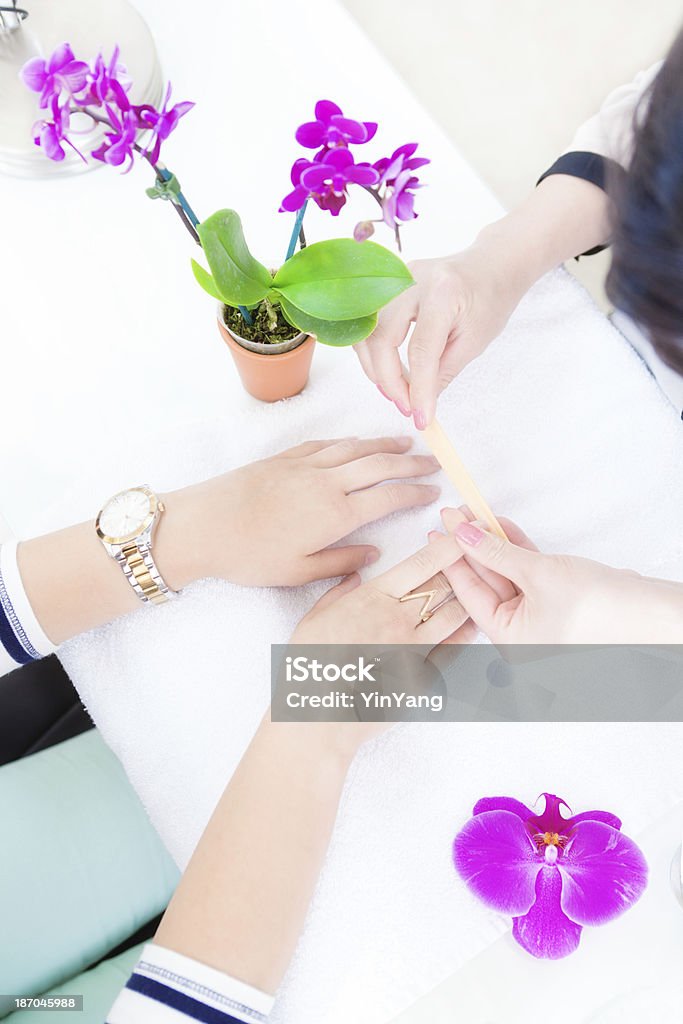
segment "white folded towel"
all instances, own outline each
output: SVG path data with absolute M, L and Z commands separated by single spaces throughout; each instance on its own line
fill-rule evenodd
M 683 796 L 683 725 L 417 724 L 400 726 L 362 751 L 351 773 L 329 854 L 300 946 L 274 1010 L 275 1024 L 379 1024 L 390 1019 L 502 933 L 507 923 L 474 901 L 455 875 L 450 858 L 451 841 L 479 796 L 505 794 L 530 802 L 544 789 L 560 793 L 577 810 L 601 807 L 617 812 L 633 835 Z M 513 518 L 545 549 L 577 553 L 647 573 L 683 579 L 683 428 L 634 353 L 570 277 L 560 270 L 539 283 L 521 305 L 502 337 L 452 385 L 440 402 L 439 418 L 492 506 Z M 246 590 L 218 581 L 205 581 L 162 609 L 144 610 L 63 646 L 62 659 L 104 736 L 120 758 L 175 860 L 184 865 L 268 703 L 270 642 L 284 642 L 325 583 L 295 590 Z M 180 485 L 313 437 L 406 432 L 407 423 L 375 392 L 349 351 L 318 351 L 308 390 L 287 403 L 264 407 L 243 396 L 221 422 L 171 428 L 155 453 L 139 451 L 128 466 L 128 480 L 149 479 L 158 489 Z M 398 515 L 358 533 L 384 550 L 378 572 L 423 544 L 428 529 L 439 526 L 438 507 L 460 500 L 444 478 L 442 501 L 432 508 Z M 579 956 L 600 956 L 609 928 L 585 935 Z

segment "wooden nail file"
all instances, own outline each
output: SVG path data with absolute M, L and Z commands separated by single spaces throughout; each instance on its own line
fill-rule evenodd
M 506 540 L 508 539 L 503 529 L 458 455 L 452 443 L 435 417 L 427 428 L 420 432 L 437 460 L 472 512 L 475 518 L 485 523 L 493 533 Z M 410 383 L 410 372 L 401 360 L 404 379 Z
M 477 519 L 485 523 L 491 531 L 503 539 L 507 539 L 506 534 L 455 450 L 453 445 L 438 421 L 434 419 L 430 425 L 421 432 L 427 444 L 447 475 Z

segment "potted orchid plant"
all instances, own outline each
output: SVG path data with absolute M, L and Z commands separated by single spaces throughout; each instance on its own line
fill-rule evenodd
M 81 156 L 129 171 L 136 159 L 146 160 L 156 176 L 147 194 L 170 202 L 195 243 L 202 248 L 209 269 L 192 259 L 195 280 L 219 303 L 218 324 L 249 394 L 269 402 L 299 393 L 307 382 L 315 341 L 337 347 L 357 344 L 374 330 L 379 309 L 414 283 L 408 269 L 398 255 L 369 239 L 380 221 L 392 230 L 400 251 L 400 225 L 415 218 L 414 199 L 420 184 L 416 170 L 430 161 L 415 155 L 417 144 L 407 144 L 373 163 L 356 160 L 355 150 L 374 139 L 378 124 L 347 119 L 337 105 L 325 99 L 315 105 L 315 119 L 298 127 L 295 139 L 314 156 L 297 158 L 291 169 L 292 190 L 283 198 L 279 211 L 295 214 L 291 238 L 283 265 L 269 269 L 250 253 L 237 212 L 224 208 L 199 222 L 177 179 L 160 160 L 161 146 L 194 104 L 186 101 L 172 105 L 170 84 L 161 107 L 132 104 L 129 97 L 131 84 L 116 48 L 108 63 L 100 53 L 91 63 L 77 59 L 70 46 L 64 43 L 47 60 L 32 58 L 21 71 L 24 84 L 39 95 L 41 115 L 34 128 L 34 140 L 51 160 L 63 160 L 68 145 Z M 346 204 L 350 188 L 366 190 L 378 205 L 378 218 L 359 222 L 352 237 L 306 243 L 303 219 L 310 200 L 336 217 Z M 78 147 L 78 131 L 72 126 L 75 115 L 83 115 L 104 127 L 103 141 L 86 156 Z

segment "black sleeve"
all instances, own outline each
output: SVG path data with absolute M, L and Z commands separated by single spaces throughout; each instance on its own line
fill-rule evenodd
M 620 164 L 613 160 L 596 153 L 585 151 L 570 151 L 559 157 L 538 179 L 537 185 L 551 175 L 561 174 L 579 178 L 588 181 L 607 192 L 608 181 L 620 177 L 625 173 Z M 593 255 L 607 248 L 607 243 L 593 248 L 579 255 Z

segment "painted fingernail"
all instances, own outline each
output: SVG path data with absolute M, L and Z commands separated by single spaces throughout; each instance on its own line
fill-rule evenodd
M 379 560 L 380 556 L 380 552 L 377 548 L 372 550 L 368 551 L 365 558 L 364 565 L 367 566 L 373 564 Z
M 377 384 L 376 385 L 377 389 L 385 399 L 391 401 L 390 397 L 387 394 L 384 390 L 381 385 Z
M 397 401 L 394 402 L 399 412 L 405 417 L 410 419 L 411 413 L 410 409 L 405 406 L 401 403 Z
M 457 538 L 470 546 L 478 546 L 485 536 L 485 532 L 471 523 L 461 523 L 455 528 L 454 533 Z
M 419 410 L 413 410 L 413 416 L 415 427 L 419 430 L 423 430 L 426 428 L 427 424 L 425 415 L 423 411 L 418 409 Z

